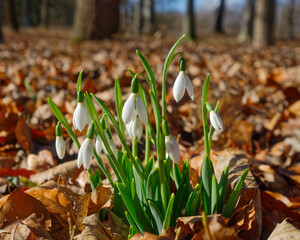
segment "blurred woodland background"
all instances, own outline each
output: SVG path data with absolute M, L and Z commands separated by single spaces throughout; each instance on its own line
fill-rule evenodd
M 151 34 L 156 33 L 165 36 L 177 36 L 186 33 L 190 39 L 203 40 L 213 33 L 224 34 L 237 37 L 238 42 L 251 42 L 254 47 L 260 47 L 274 44 L 276 39 L 284 40 L 289 39 L 294 39 L 300 36 L 300 0 L 294 0 L 168 0 L 64 0 L 60 1 L 42 0 L 0 0 L 0 36 L 1 42 L 5 36 L 5 32 L 10 30 L 17 31 L 28 31 L 32 29 L 63 30 L 65 36 L 71 37 L 76 41 L 110 38 L 117 34 L 138 39 L 141 34 Z

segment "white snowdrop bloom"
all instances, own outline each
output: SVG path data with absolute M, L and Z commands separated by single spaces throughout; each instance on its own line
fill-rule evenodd
M 186 89 L 188 93 L 188 94 L 193 101 L 194 97 L 194 91 L 192 83 L 190 79 L 187 74 L 186 69 L 186 62 L 184 58 L 181 58 L 179 68 L 180 69 L 179 74 L 176 79 L 173 86 L 173 95 L 176 102 L 179 102 L 182 98 L 184 95 Z
M 91 163 L 93 152 L 93 146 L 94 148 L 93 140 L 87 137 L 81 146 L 79 150 L 78 156 L 78 160 L 77 164 L 79 169 L 83 164 L 84 169 L 89 169 Z
M 142 136 L 143 130 L 141 122 L 138 116 L 136 116 L 136 117 L 133 121 L 129 122 L 126 126 L 126 130 L 130 138 L 133 139 L 137 138 L 137 140 L 140 140 Z
M 212 110 L 210 112 L 210 121 L 215 130 L 222 132 L 224 130 L 223 125 L 223 124 L 222 120 L 220 116 L 216 111 Z
M 78 131 L 83 131 L 87 123 L 87 117 L 88 113 L 85 105 L 84 102 L 78 102 L 77 106 L 76 107 L 75 111 L 73 115 L 73 124 L 74 128 L 80 130 Z
M 100 155 L 102 150 L 102 140 L 100 136 L 98 135 L 96 138 L 95 148 L 98 155 Z
M 130 121 L 133 121 L 137 115 L 143 123 L 146 124 L 148 123 L 148 118 L 147 111 L 141 99 L 137 93 L 131 93 L 130 97 L 127 100 L 124 105 L 122 112 L 122 118 L 126 126 Z
M 165 142 L 166 150 L 168 154 L 173 161 L 174 163 L 178 164 L 180 160 L 180 150 L 178 144 L 174 138 L 170 135 L 165 137 Z
M 194 97 L 194 92 L 193 88 L 192 83 L 186 72 L 187 71 L 180 71 L 174 83 L 173 90 L 173 95 L 176 102 L 179 102 L 182 98 L 184 95 L 186 89 L 188 93 L 188 94 L 193 101 Z
M 59 158 L 59 159 L 63 159 L 65 155 L 65 144 L 64 140 L 62 136 L 56 136 L 55 147 L 56 145 L 56 151 Z

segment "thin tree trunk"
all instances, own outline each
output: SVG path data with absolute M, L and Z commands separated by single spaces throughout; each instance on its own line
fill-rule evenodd
M 246 5 L 243 13 L 241 26 L 240 31 L 238 37 L 238 41 L 241 42 L 245 42 L 251 40 L 253 35 L 253 27 L 254 9 L 254 0 L 247 0 L 247 4 Z
M 274 44 L 274 25 L 275 5 L 275 1 L 273 0 L 257 0 L 255 8 L 254 24 L 253 33 L 253 38 L 252 45 L 256 48 L 260 48 L 265 46 Z
M 154 16 L 154 0 L 146 0 L 145 3 L 145 9 L 144 13 L 145 21 L 144 27 L 145 33 L 149 34 L 153 32 L 154 28 L 155 19 Z
M 22 12 L 23 22 L 23 26 L 24 28 L 28 28 L 30 24 L 29 23 L 29 15 L 28 0 L 22 0 Z
M 294 34 L 294 12 L 295 4 L 295 0 L 290 0 L 289 8 L 288 19 L 288 29 L 289 27 L 288 31 L 289 37 L 290 39 L 294 39 L 295 35 Z
M 187 0 L 187 8 L 185 30 L 187 37 L 193 40 L 196 39 L 195 29 L 194 12 L 194 0 Z
M 138 36 L 140 34 L 143 27 L 143 10 L 144 0 L 137 0 L 134 13 L 135 13 L 134 17 L 133 28 L 133 32 Z
M 1 21 L 2 21 L 0 16 L 0 42 L 0 43 L 4 43 L 3 33 L 2 30 L 2 22 Z
M 50 20 L 49 16 L 50 0 L 42 0 L 41 11 L 41 23 L 44 28 L 48 29 L 49 27 L 49 20 Z
M 215 31 L 217 33 L 221 33 L 225 32 L 223 30 L 223 19 L 225 8 L 225 0 L 221 0 L 220 5 L 217 10 L 217 18 L 216 22 Z
M 76 9 L 74 17 L 74 33 L 73 37 L 75 41 L 80 41 L 88 39 L 101 39 L 110 37 L 117 32 L 119 24 L 119 0 L 76 0 Z
M 16 4 L 14 0 L 6 0 L 5 5 L 7 15 L 7 19 L 9 23 L 9 24 L 13 30 L 18 32 L 19 30 L 19 22 L 18 24 L 16 9 L 15 4 Z

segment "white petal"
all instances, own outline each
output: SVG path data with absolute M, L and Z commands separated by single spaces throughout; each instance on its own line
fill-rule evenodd
M 178 76 L 175 81 L 173 87 L 173 94 L 174 98 L 178 103 L 181 100 L 184 95 L 186 86 L 186 82 L 185 73 L 182 71 L 180 71 Z
M 146 125 L 148 124 L 148 118 L 147 111 L 144 104 L 138 94 L 136 97 L 136 110 L 137 114 L 142 122 Z
M 88 112 L 86 105 L 85 106 L 86 111 L 87 115 L 86 122 L 89 126 L 91 124 L 92 120 Z
M 136 115 L 135 108 L 134 100 L 134 96 L 132 93 L 125 103 L 122 112 L 122 118 L 125 124 L 129 123 Z
M 78 103 L 77 107 L 76 108 L 74 113 L 75 117 L 75 124 L 77 128 L 81 131 L 83 131 L 84 128 L 86 124 L 87 115 L 87 111 L 83 103 Z
M 92 158 L 93 152 L 93 143 L 92 139 L 87 138 L 84 142 L 82 146 L 84 152 L 83 153 L 83 163 L 84 169 L 88 169 L 90 166 Z
M 178 164 L 180 160 L 180 150 L 178 145 L 174 138 L 171 136 L 166 136 L 165 140 L 165 144 L 167 152 L 172 160 L 174 161 L 174 163 Z
M 213 109 L 210 113 L 210 121 L 212 125 L 215 129 L 215 130 L 219 131 L 223 131 L 224 129 L 223 130 L 223 125 L 222 120 L 218 113 L 216 113 Z
M 77 130 L 75 118 L 76 114 L 75 116 L 76 109 L 75 109 L 72 120 L 73 122 L 73 126 L 75 130 Z
M 59 159 L 63 159 L 65 155 L 65 144 L 64 140 L 62 136 L 56 136 L 55 147 L 56 145 L 56 151 L 59 158 Z
M 138 139 L 136 140 L 140 140 L 140 139 L 142 135 L 143 130 L 141 122 L 137 116 L 133 123 L 132 128 L 131 126 L 133 137 L 136 138 Z
M 79 168 L 82 166 L 83 162 L 83 150 L 82 145 L 79 150 L 77 162 L 78 169 Z
M 125 128 L 126 126 L 126 131 L 128 134 L 131 140 L 132 138 L 133 140 L 132 129 L 132 125 L 133 121 L 131 121 L 127 124 L 126 124 Z
M 102 150 L 102 140 L 99 135 L 98 135 L 96 139 L 95 148 L 98 155 L 100 155 Z
M 193 101 L 194 99 L 194 91 L 193 87 L 192 82 L 188 76 L 186 72 L 186 87 L 188 94 Z

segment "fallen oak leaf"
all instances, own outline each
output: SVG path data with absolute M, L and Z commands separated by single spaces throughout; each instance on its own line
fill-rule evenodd
M 47 230 L 51 225 L 50 215 L 43 203 L 30 195 L 21 191 L 16 187 L 15 190 L 10 194 L 5 196 L 0 199 L 0 228 L 3 228 L 14 222 L 19 219 L 23 219 L 29 217 L 34 212 L 41 221 Z
M 274 230 L 269 237 L 268 240 L 279 240 L 283 239 L 288 240 L 298 239 L 300 234 L 300 229 L 296 228 L 292 223 L 290 223 L 288 219 L 285 219 L 282 223 L 278 224 L 277 225 Z

